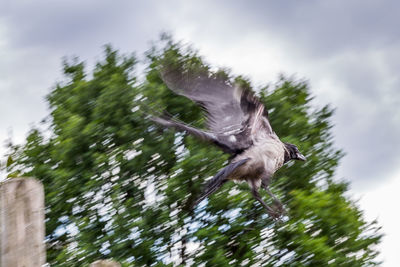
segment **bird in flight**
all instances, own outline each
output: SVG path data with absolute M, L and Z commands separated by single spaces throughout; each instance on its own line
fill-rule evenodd
M 202 140 L 210 142 L 232 156 L 228 165 L 217 173 L 206 185 L 204 191 L 194 204 L 194 207 L 217 190 L 224 184 L 230 180 L 247 182 L 255 199 L 261 203 L 266 209 L 268 214 L 273 218 L 279 218 L 284 210 L 282 205 L 269 189 L 269 185 L 273 175 L 283 164 L 291 160 L 306 160 L 295 145 L 282 142 L 273 130 L 268 119 L 268 112 L 258 98 L 249 90 L 237 84 L 233 84 L 220 76 L 206 71 L 190 71 L 167 65 L 160 68 L 161 77 L 167 87 L 177 94 L 187 97 L 203 107 L 206 112 L 207 130 L 201 130 L 167 116 L 152 117 L 152 120 L 165 127 L 172 127 L 179 131 L 184 131 Z M 264 189 L 273 199 L 278 209 L 273 209 L 264 202 L 259 193 L 260 188 Z

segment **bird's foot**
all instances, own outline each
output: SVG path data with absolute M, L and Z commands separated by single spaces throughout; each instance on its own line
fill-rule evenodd
M 283 216 L 287 214 L 287 212 L 284 207 L 281 203 L 280 201 L 274 201 L 273 205 L 270 206 L 272 207 L 268 207 L 267 210 L 268 215 L 275 221 L 278 222 L 282 222 L 282 220 Z
M 272 209 L 274 210 L 282 216 L 282 215 L 286 215 L 287 213 L 287 212 L 282 203 L 278 200 L 274 200 L 273 204 L 272 205 Z
M 271 208 L 271 207 L 268 206 L 266 207 L 267 213 L 272 219 L 276 221 L 277 220 L 279 221 L 282 215 L 282 214 L 279 210 Z

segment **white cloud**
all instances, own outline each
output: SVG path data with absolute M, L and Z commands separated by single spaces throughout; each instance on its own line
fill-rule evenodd
M 400 169 L 390 178 L 381 183 L 377 182 L 375 188 L 357 194 L 362 198 L 359 203 L 361 207 L 365 212 L 366 218 L 370 221 L 377 219 L 382 227 L 384 234 L 383 241 L 380 247 L 381 254 L 380 258 L 385 261 L 384 266 L 387 267 L 394 267 L 398 266 L 398 244 L 400 239 L 398 205 L 400 202 L 400 196 L 399 192 L 400 184 Z

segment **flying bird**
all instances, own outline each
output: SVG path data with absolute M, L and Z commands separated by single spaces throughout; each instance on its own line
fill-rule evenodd
M 247 182 L 255 199 L 265 207 L 269 215 L 274 218 L 280 217 L 284 210 L 282 205 L 269 189 L 269 185 L 273 175 L 283 164 L 291 160 L 307 160 L 300 152 L 296 145 L 282 142 L 272 128 L 268 118 L 268 113 L 265 107 L 251 91 L 238 84 L 234 84 L 218 75 L 205 71 L 189 71 L 167 65 L 160 68 L 161 78 L 170 90 L 188 98 L 202 106 L 206 112 L 207 130 L 199 129 L 174 119 L 170 116 L 152 117 L 152 120 L 165 127 L 172 127 L 179 131 L 183 131 L 205 141 L 210 142 L 232 156 L 228 165 L 217 173 L 206 185 L 204 191 L 194 204 L 194 207 L 217 190 L 224 184 L 230 180 Z M 260 188 L 264 189 L 273 199 L 278 209 L 273 209 L 264 202 L 259 193 Z

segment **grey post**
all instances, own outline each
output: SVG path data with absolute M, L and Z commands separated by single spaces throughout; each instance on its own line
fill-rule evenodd
M 44 239 L 45 233 L 44 210 L 44 192 L 43 185 L 38 181 L 32 178 L 13 178 L 0 183 L 0 266 L 25 267 L 37 267 L 46 264 L 46 255 Z
M 121 264 L 117 262 L 110 260 L 98 260 L 90 264 L 90 267 L 121 267 Z

